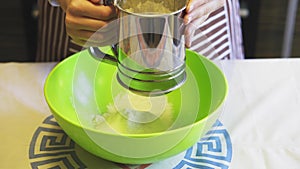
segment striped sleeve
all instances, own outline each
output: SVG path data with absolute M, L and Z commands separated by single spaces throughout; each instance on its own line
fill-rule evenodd
M 192 39 L 192 44 L 190 49 L 196 51 L 201 54 L 212 60 L 229 59 L 243 59 L 244 57 L 242 43 L 242 39 L 240 19 L 239 12 L 239 4 L 237 0 L 226 0 L 225 5 L 219 9 L 211 13 L 206 21 L 199 26 L 194 35 Z
M 38 8 L 39 12 L 38 21 L 38 40 L 37 49 L 36 62 L 42 62 L 61 61 L 66 57 L 71 55 L 81 50 L 83 48 L 73 43 L 66 33 L 65 22 L 65 15 L 61 8 L 52 6 L 50 4 L 47 0 L 38 0 Z

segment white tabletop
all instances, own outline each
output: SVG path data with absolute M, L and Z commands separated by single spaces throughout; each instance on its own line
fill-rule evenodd
M 246 169 L 281 169 L 285 168 L 294 169 L 300 169 L 300 59 L 263 59 L 261 60 L 249 60 L 221 61 L 215 62 L 223 71 L 227 78 L 229 86 L 229 93 L 223 108 L 223 112 L 219 120 L 221 128 L 228 134 L 227 142 L 220 142 L 227 146 L 224 150 L 230 157 L 225 160 L 222 158 L 213 159 L 216 152 L 211 152 L 212 154 L 204 157 L 198 156 L 186 160 L 187 152 L 161 162 L 153 164 L 144 165 L 140 168 L 202 168 L 200 166 L 215 168 Z M 25 168 L 33 168 L 37 165 L 46 165 L 47 160 L 41 159 L 47 157 L 35 156 L 31 154 L 43 153 L 33 148 L 38 139 L 34 139 L 38 130 L 50 126 L 54 126 L 53 120 L 43 95 L 43 85 L 46 77 L 56 63 L 0 63 L 0 117 L 1 121 L 0 126 L 1 137 L 0 154 L 0 168 L 20 168 L 20 164 Z M 99 163 L 96 168 L 124 168 L 129 167 L 134 168 L 137 166 L 127 166 L 119 164 L 113 164 L 90 155 L 80 155 L 82 150 L 77 148 L 77 157 L 83 161 L 87 158 L 95 163 Z M 208 149 L 209 144 L 202 144 L 204 149 Z M 52 162 L 59 156 L 51 156 Z M 181 164 L 180 160 L 185 160 L 183 165 L 178 165 Z M 81 163 L 75 161 L 76 165 L 80 165 Z
M 229 83 L 229 94 L 226 103 L 223 115 L 220 119 L 227 128 L 230 134 L 232 140 L 233 154 L 231 168 L 236 168 L 251 169 L 255 168 L 264 169 L 291 168 L 295 169 L 300 167 L 300 84 L 300 59 L 294 59 L 288 60 L 275 59 L 271 60 L 227 61 L 220 64 L 225 73 Z

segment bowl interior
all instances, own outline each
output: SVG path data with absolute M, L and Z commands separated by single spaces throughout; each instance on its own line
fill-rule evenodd
M 110 122 L 109 126 L 99 126 L 97 121 L 99 116 L 107 114 L 114 105 L 122 99 L 115 99 L 116 97 L 121 98 L 127 98 L 133 95 L 117 83 L 116 78 L 117 68 L 112 65 L 94 60 L 87 51 L 83 51 L 72 56 L 58 64 L 48 76 L 45 86 L 45 97 L 50 107 L 54 113 L 70 123 L 80 127 L 99 132 L 106 132 L 110 134 L 117 134 L 121 133 L 136 136 L 143 136 L 173 130 L 196 123 L 206 118 L 212 113 L 221 105 L 225 98 L 227 93 L 227 85 L 226 80 L 220 69 L 210 61 L 194 52 L 187 50 L 186 53 L 187 75 L 187 79 L 184 85 L 180 88 L 172 92 L 165 95 L 160 101 L 158 98 L 156 102 L 163 101 L 168 104 L 162 108 L 173 110 L 167 113 L 164 110 L 159 118 L 146 124 L 139 124 L 131 127 L 123 116 L 113 116 L 108 118 Z M 134 97 L 139 98 L 133 94 Z

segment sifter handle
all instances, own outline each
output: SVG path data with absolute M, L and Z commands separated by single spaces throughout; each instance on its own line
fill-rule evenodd
M 115 0 L 100 0 L 99 4 L 107 6 L 114 5 L 115 4 Z
M 102 52 L 98 47 L 89 47 L 88 50 L 90 54 L 93 58 L 102 62 L 103 62 L 117 66 L 118 61 L 117 56 L 118 56 L 117 45 L 112 45 L 111 48 L 115 56 Z

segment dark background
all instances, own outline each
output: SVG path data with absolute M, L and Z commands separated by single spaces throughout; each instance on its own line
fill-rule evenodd
M 246 58 L 276 58 L 281 57 L 282 46 L 288 2 L 287 0 L 241 0 L 241 8 L 249 10 L 249 15 L 242 18 L 242 24 L 244 40 L 244 43 Z M 15 0 L 3 1 L 0 7 L 0 62 L 15 61 L 34 61 L 36 46 L 37 19 L 33 16 L 36 0 Z M 300 57 L 300 8 L 298 3 L 297 18 L 293 42 L 291 57 Z
M 282 48 L 284 36 L 286 18 L 288 6 L 288 0 L 240 0 L 241 8 L 247 8 L 249 11 L 249 16 L 242 20 L 243 24 L 242 27 L 243 29 L 244 43 L 246 55 L 249 58 L 264 58 L 281 57 Z M 291 57 L 300 57 L 300 2 L 298 2 L 297 11 L 296 24 L 295 22 L 294 35 L 292 49 L 291 53 Z
M 0 7 L 0 24 L 1 22 L 0 30 L 0 61 L 33 61 L 35 56 L 36 45 L 37 21 L 32 15 L 32 13 L 35 7 L 36 0 L 11 0 L 7 1 L 1 0 L 2 4 Z

